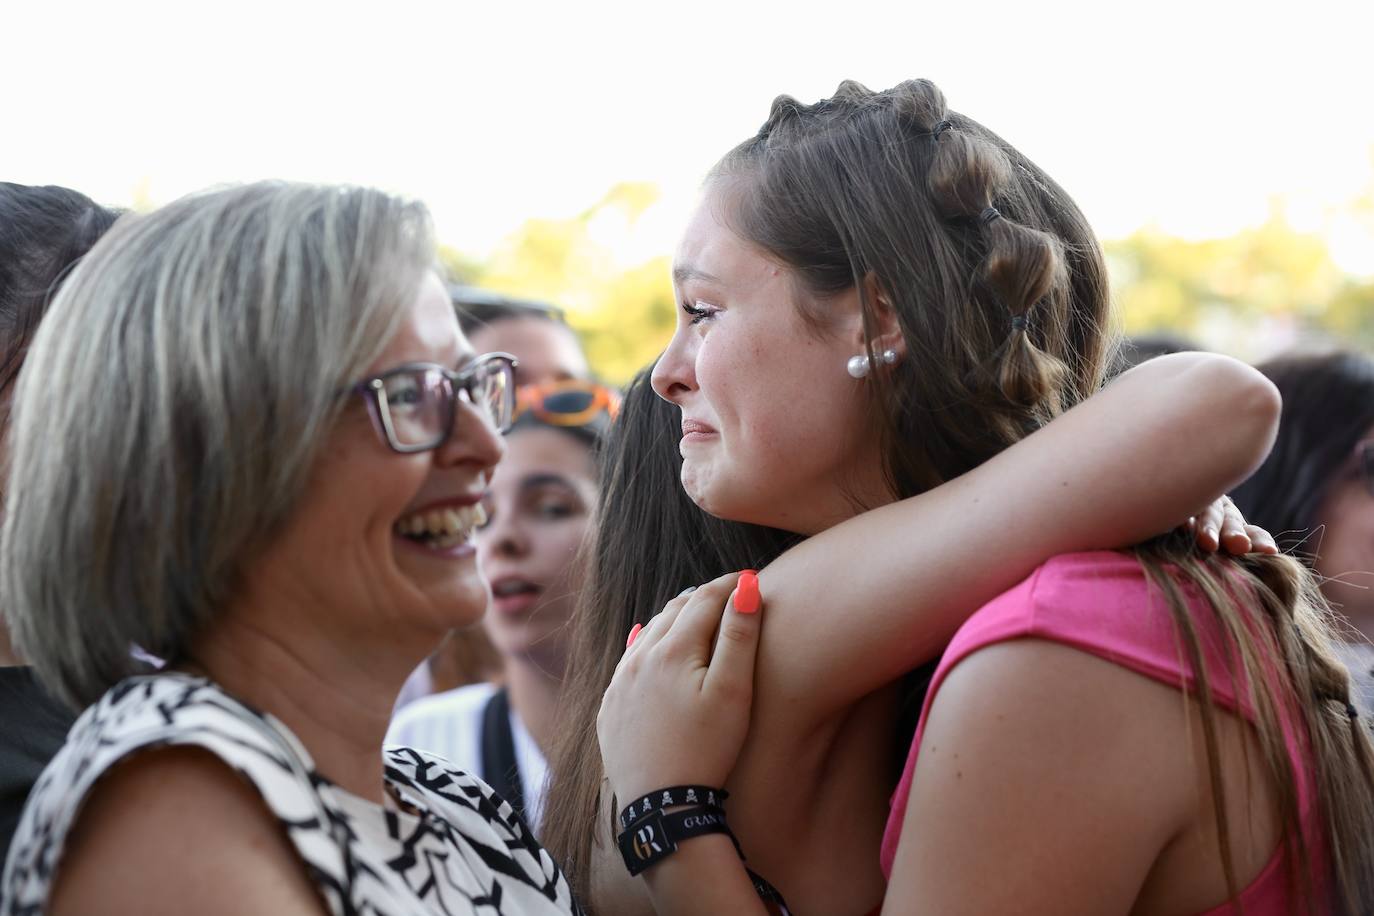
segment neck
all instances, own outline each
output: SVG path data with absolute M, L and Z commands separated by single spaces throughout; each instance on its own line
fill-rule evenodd
M 550 674 L 534 660 L 521 657 L 507 656 L 504 668 L 512 707 L 545 756 L 549 755 L 556 732 L 556 717 L 558 700 L 563 683 L 561 677 Z
M 278 718 L 304 746 L 320 773 L 347 791 L 379 804 L 386 803 L 381 749 L 396 697 L 408 674 L 433 647 L 418 638 L 412 652 L 401 651 L 404 642 L 395 638 L 379 640 L 376 635 L 352 640 L 335 625 L 279 599 L 270 606 L 252 603 L 231 608 L 195 642 L 187 669 L 204 674 L 239 699 Z M 393 645 L 397 650 L 379 654 L 378 645 Z
M 0 618 L 0 667 L 10 667 L 19 666 L 24 664 L 13 647 L 8 630 Z

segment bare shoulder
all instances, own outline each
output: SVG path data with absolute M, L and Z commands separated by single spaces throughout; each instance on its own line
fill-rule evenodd
M 1048 780 L 1048 784 L 1069 781 L 1081 791 L 1096 783 L 1102 792 L 1148 791 L 1157 818 L 1181 817 L 1194 809 L 1192 760 L 1188 752 L 1189 710 L 1182 691 L 1095 655 L 1063 644 L 1039 639 L 1017 639 L 981 648 L 957 664 L 941 684 L 923 735 L 919 768 L 935 772 L 956 746 L 964 763 L 1002 761 L 997 765 L 1007 776 L 1006 755 L 1014 754 L 1025 779 Z
M 922 900 L 941 913 L 1018 912 L 1068 914 L 1155 910 L 1132 910 L 1158 884 L 1177 894 L 1182 888 L 1208 906 L 1217 888 L 1197 876 L 1210 868 L 1204 841 L 1190 847 L 1191 858 L 1174 863 L 1164 857 L 1185 838 L 1201 836 L 1197 826 L 1206 816 L 1195 746 L 1195 706 L 1181 690 L 1069 645 L 1025 638 L 981 648 L 957 664 L 940 685 L 924 729 L 889 892 L 890 902 Z M 995 868 L 999 882 L 978 881 Z
M 91 791 L 68 839 L 48 909 L 55 916 L 95 912 L 125 914 L 269 912 L 318 916 L 326 911 L 287 837 L 251 786 L 208 751 L 195 748 L 166 748 L 140 753 L 115 767 Z

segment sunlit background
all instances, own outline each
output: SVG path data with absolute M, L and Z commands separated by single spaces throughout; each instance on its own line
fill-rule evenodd
M 954 108 L 987 124 L 1035 159 L 1076 197 L 1109 249 L 1123 328 L 1180 330 L 1206 346 L 1250 358 L 1327 339 L 1374 346 L 1374 70 L 1370 58 L 1374 2 L 1004 3 L 909 2 L 602 4 L 370 2 L 317 4 L 292 2 L 55 4 L 6 0 L 0 20 L 0 179 L 68 185 L 113 206 L 149 207 L 213 184 L 269 177 L 372 184 L 418 197 L 431 205 L 450 268 L 464 280 L 562 304 L 585 334 L 602 373 L 619 381 L 659 352 L 674 319 L 667 263 L 701 176 L 723 152 L 756 130 L 779 92 L 813 102 L 850 77 L 877 89 L 917 75 L 936 80 Z

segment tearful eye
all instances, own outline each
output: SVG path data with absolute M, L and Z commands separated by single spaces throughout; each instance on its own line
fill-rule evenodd
M 683 302 L 681 308 L 690 318 L 689 324 L 694 325 L 714 317 L 716 313 L 720 311 L 717 307 L 708 304 L 699 300 L 691 302 Z

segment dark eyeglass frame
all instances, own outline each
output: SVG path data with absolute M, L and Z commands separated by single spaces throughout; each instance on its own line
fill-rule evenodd
M 1374 498 L 1374 438 L 1357 443 L 1354 450 L 1358 472 L 1362 478 L 1367 492 Z
M 495 352 L 480 355 L 459 372 L 434 363 L 408 363 L 363 380 L 349 390 L 361 396 L 367 405 L 374 427 L 383 441 L 392 451 L 402 454 L 414 454 L 442 447 L 451 438 L 457 414 L 457 404 L 460 399 L 473 409 L 478 411 L 479 394 L 476 387 L 490 377 L 492 372 L 504 376 L 501 401 L 490 421 L 497 434 L 505 433 L 514 419 L 515 397 L 514 370 L 519 361 L 509 353 Z M 400 441 L 395 430 L 386 393 L 386 381 L 399 375 L 437 372 L 446 383 L 442 389 L 445 395 L 439 433 L 432 443 L 408 444 Z

